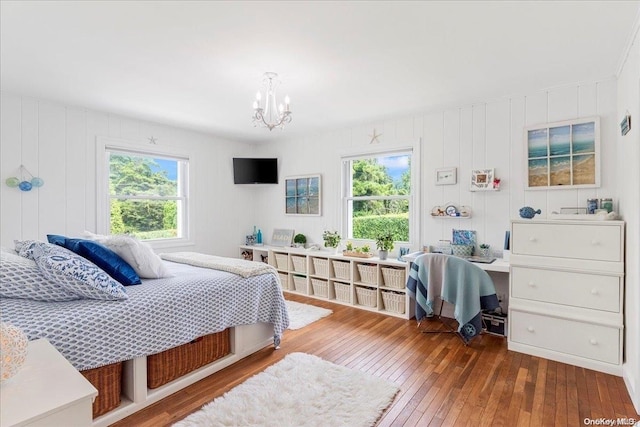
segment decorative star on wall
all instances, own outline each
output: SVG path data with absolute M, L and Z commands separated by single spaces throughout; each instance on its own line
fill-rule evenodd
M 378 139 L 382 134 L 383 133 L 377 134 L 377 132 L 375 128 L 374 127 L 373 133 L 370 135 L 367 136 L 371 137 L 370 144 L 376 143 L 380 143 L 379 139 Z
M 148 139 L 151 144 L 157 144 L 157 138 L 156 138 L 152 136 L 149 138 Z

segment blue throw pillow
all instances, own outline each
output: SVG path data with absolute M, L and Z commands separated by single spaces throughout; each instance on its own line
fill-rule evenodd
M 67 249 L 53 244 L 38 242 L 33 245 L 33 254 L 37 266 L 48 279 L 56 281 L 70 291 L 79 296 L 90 299 L 109 300 L 120 300 L 129 298 L 123 285 L 116 281 L 103 270 L 91 262 Z
M 115 252 L 103 245 L 94 241 L 83 239 L 72 239 L 57 235 L 47 235 L 49 242 L 66 248 L 90 261 L 95 264 L 116 280 L 125 286 L 141 284 L 140 278 L 133 268 Z

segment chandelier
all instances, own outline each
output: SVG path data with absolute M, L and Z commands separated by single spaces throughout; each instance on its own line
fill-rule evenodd
M 254 127 L 259 126 L 267 127 L 270 131 L 274 128 L 278 127 L 281 129 L 292 120 L 289 102 L 289 96 L 285 96 L 283 105 L 282 102 L 277 108 L 276 95 L 276 89 L 280 82 L 277 79 L 277 73 L 267 71 L 264 75 L 263 83 L 266 87 L 265 90 L 266 94 L 265 98 L 264 109 L 261 104 L 262 98 L 262 94 L 257 91 L 256 98 L 253 104 L 254 113 L 252 118 Z

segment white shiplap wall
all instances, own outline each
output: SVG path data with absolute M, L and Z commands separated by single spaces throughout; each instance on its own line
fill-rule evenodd
M 625 299 L 625 350 L 623 375 L 638 414 L 640 414 L 640 130 L 637 122 L 640 117 L 640 22 L 636 21 L 635 39 L 631 41 L 628 55 L 618 79 L 618 103 L 616 127 L 626 114 L 631 114 L 631 131 L 623 137 L 616 129 L 617 138 L 616 143 L 620 147 L 618 154 L 618 180 L 620 191 L 620 210 L 626 222 Z
M 159 148 L 164 145 L 180 147 L 191 154 L 195 180 L 191 183 L 192 201 L 195 217 L 191 235 L 194 245 L 187 248 L 171 248 L 237 256 L 236 244 L 240 243 L 253 214 L 251 200 L 256 189 L 233 186 L 232 156 L 249 156 L 254 150 L 252 145 L 234 142 L 173 127 L 53 103 L 3 92 L 1 96 L 0 123 L 0 176 L 2 180 L 0 187 L 0 241 L 3 246 L 12 247 L 14 239 L 45 239 L 48 233 L 78 236 L 85 230 L 96 231 L 96 136 L 105 136 L 124 139 L 136 143 L 149 143 L 148 137 L 155 136 Z M 21 163 L 33 174 L 44 179 L 45 186 L 24 193 L 3 183 L 8 177 L 18 176 Z
M 451 237 L 451 229 L 456 228 L 477 230 L 478 242 L 486 242 L 501 250 L 510 219 L 518 217 L 518 210 L 523 206 L 541 208 L 543 216 L 562 207 L 585 206 L 587 198 L 616 197 L 616 80 L 607 80 L 594 83 L 572 85 L 526 95 L 375 122 L 296 139 L 287 139 L 260 147 L 259 154 L 276 155 L 280 158 L 281 177 L 310 173 L 321 173 L 323 177 L 323 217 L 293 217 L 284 215 L 283 184 L 266 188 L 260 194 L 261 211 L 254 218 L 269 234 L 273 228 L 292 228 L 309 236 L 312 241 L 320 242 L 323 229 L 340 227 L 340 191 L 339 158 L 344 151 L 388 148 L 405 145 L 410 141 L 421 140 L 421 200 L 420 241 L 414 243 L 414 249 Z M 584 189 L 525 190 L 526 183 L 524 126 L 600 115 L 601 123 L 601 148 L 602 184 L 600 188 Z M 500 192 L 469 192 L 471 173 L 473 168 L 495 168 L 496 176 L 502 179 Z M 431 207 L 447 202 L 472 206 L 472 219 L 445 220 L 430 218 Z M 458 167 L 458 184 L 445 186 L 434 185 L 435 169 L 442 167 Z M 379 144 L 369 145 L 374 127 L 382 135 Z

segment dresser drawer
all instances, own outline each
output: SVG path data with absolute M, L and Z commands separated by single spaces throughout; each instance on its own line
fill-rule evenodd
M 620 335 L 621 331 L 617 328 L 580 322 L 573 320 L 557 318 L 511 310 L 509 319 L 510 325 L 510 341 L 595 360 L 613 364 L 620 364 Z
M 511 297 L 599 310 L 620 313 L 621 277 L 550 270 L 513 266 L 511 270 Z
M 616 225 L 589 224 L 543 223 L 522 223 L 514 222 L 512 233 L 512 250 L 513 254 L 603 261 L 622 262 L 622 256 L 621 227 Z

